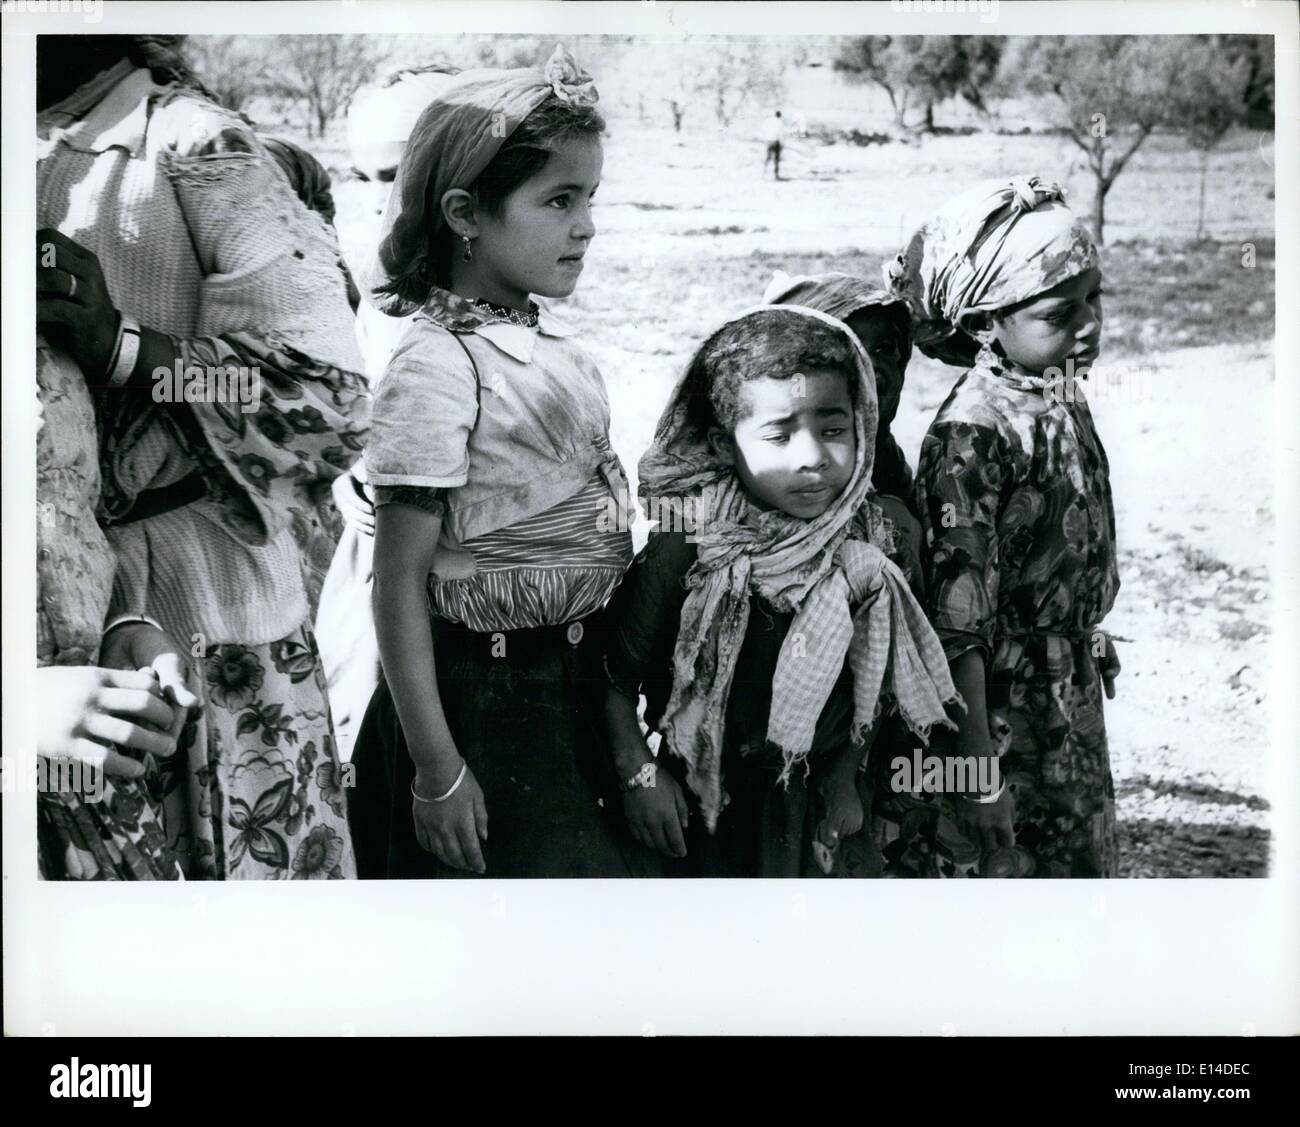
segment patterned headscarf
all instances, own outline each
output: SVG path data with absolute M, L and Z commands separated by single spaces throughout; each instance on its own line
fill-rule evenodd
M 866 279 L 842 273 L 833 272 L 810 276 L 793 276 L 777 270 L 762 297 L 764 304 L 799 305 L 818 310 L 843 321 L 865 308 L 880 307 L 895 327 L 903 344 L 901 357 L 904 368 L 910 359 L 912 346 L 911 319 L 907 304 L 901 296 L 868 283 Z
M 509 135 L 551 94 L 574 105 L 593 106 L 599 98 L 593 82 L 564 47 L 559 44 L 543 68 L 477 69 L 446 76 L 444 87 L 416 121 L 400 163 L 384 217 L 377 258 L 367 279 L 370 301 L 390 316 L 406 316 L 419 306 L 403 296 L 376 292 L 426 259 L 438 233 L 446 224 L 439 205 L 444 194 L 451 189 L 469 189 L 486 169 Z
M 695 354 L 658 424 L 652 445 L 639 464 L 640 494 L 647 507 L 676 496 L 696 518 L 697 560 L 685 580 L 690 591 L 683 605 L 673 662 L 673 689 L 661 722 L 668 748 L 688 763 L 688 783 L 699 798 L 710 831 L 722 806 L 721 763 L 726 707 L 748 621 L 751 593 L 758 593 L 777 610 L 795 613 L 774 673 L 767 739 L 784 753 L 783 783 L 810 752 L 817 720 L 847 659 L 855 683 L 852 736 L 856 741 L 879 714 L 882 687 L 889 689 L 907 725 L 925 739 L 934 723 L 950 725 L 943 706 L 958 701 L 941 646 L 900 571 L 867 536 L 864 506 L 870 488 L 876 417 L 874 377 L 868 357 L 853 333 L 841 321 L 802 306 L 761 306 L 738 315 L 723 326 L 757 330 L 764 318 L 795 315 L 829 325 L 844 337 L 855 360 L 855 465 L 848 485 L 824 514 L 809 521 L 755 506 L 733 470 L 713 453 L 707 439 L 707 378 L 702 378 L 701 360 L 716 334 Z
M 906 300 L 913 314 L 915 344 L 927 355 L 955 365 L 969 365 L 978 350 L 978 343 L 966 332 L 963 322 L 969 315 L 1003 309 L 1040 294 L 1099 264 L 1097 249 L 1087 228 L 1066 206 L 1060 186 L 1036 176 L 1021 176 L 983 183 L 948 202 L 915 232 L 903 250 L 883 268 L 892 292 Z

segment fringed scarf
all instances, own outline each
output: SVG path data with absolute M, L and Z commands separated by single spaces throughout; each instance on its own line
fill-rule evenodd
M 703 426 L 696 360 L 692 361 L 659 422 L 652 446 L 639 465 L 642 501 L 689 496 L 696 515 L 698 558 L 685 580 L 690 590 L 683 607 L 674 658 L 673 688 L 662 722 L 667 746 L 688 763 L 688 783 L 699 798 L 709 829 L 714 828 L 722 803 L 721 765 L 726 707 L 749 618 L 750 596 L 755 592 L 777 610 L 795 614 L 774 673 L 767 739 L 783 752 L 782 783 L 811 751 L 816 722 L 847 660 L 853 676 L 854 710 L 851 733 L 856 743 L 880 714 L 882 690 L 892 697 L 906 723 L 924 742 L 934 724 L 952 725 L 944 706 L 960 703 L 941 646 L 898 568 L 865 536 L 863 520 L 857 519 L 869 493 L 877 410 L 871 363 L 854 335 L 838 320 L 801 306 L 762 306 L 735 317 L 729 324 L 755 325 L 774 312 L 795 313 L 825 322 L 844 334 L 857 361 L 854 475 L 839 497 L 823 515 L 808 521 L 754 505 L 732 469 L 711 452 Z

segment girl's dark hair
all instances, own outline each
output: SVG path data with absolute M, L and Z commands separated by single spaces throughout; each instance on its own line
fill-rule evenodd
M 707 340 L 694 361 L 687 378 L 694 426 L 703 429 L 715 424 L 732 431 L 741 418 L 740 394 L 743 383 L 763 377 L 785 379 L 813 368 L 832 368 L 841 370 L 848 380 L 851 397 L 856 401 L 855 359 L 852 343 L 834 327 L 794 311 L 771 310 L 752 313 L 723 327 Z
M 605 121 L 594 107 L 569 103 L 552 94 L 527 115 L 509 136 L 470 189 L 477 206 L 493 215 L 498 215 L 507 198 L 524 183 L 542 170 L 558 145 L 574 137 L 598 138 L 605 129 Z M 434 265 L 436 278 L 427 280 L 442 286 L 449 284 L 454 237 L 445 224 L 439 221 L 428 261 Z M 426 198 L 426 211 L 430 219 L 436 216 L 442 201 Z M 431 222 L 426 222 L 427 229 L 436 226 Z

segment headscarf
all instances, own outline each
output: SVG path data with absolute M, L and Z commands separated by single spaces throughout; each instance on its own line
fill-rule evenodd
M 865 308 L 880 307 L 895 327 L 903 343 L 901 358 L 904 368 L 910 359 L 912 346 L 911 319 L 906 301 L 899 295 L 872 285 L 865 279 L 844 273 L 832 272 L 809 276 L 793 276 L 777 270 L 762 297 L 764 304 L 799 305 L 818 310 L 843 321 Z
M 943 705 L 959 701 L 941 646 L 898 568 L 867 538 L 860 513 L 870 489 L 876 415 L 874 376 L 865 350 L 844 323 L 804 306 L 762 306 L 746 311 L 724 324 L 753 326 L 774 313 L 804 317 L 832 326 L 847 341 L 855 362 L 855 464 L 849 484 L 825 513 L 806 521 L 754 505 L 733 470 L 712 452 L 707 439 L 707 413 L 699 401 L 709 393 L 700 362 L 713 337 L 695 354 L 658 424 L 652 445 L 639 464 L 640 496 L 649 505 L 669 497 L 690 498 L 697 522 L 697 559 L 686 579 L 689 592 L 682 609 L 673 665 L 673 689 L 661 722 L 668 748 L 687 762 L 687 782 L 699 798 L 710 831 L 721 808 L 721 761 L 726 707 L 748 621 L 751 593 L 759 594 L 778 610 L 795 614 L 774 673 L 767 739 L 783 752 L 782 783 L 810 751 L 817 720 L 847 659 L 853 676 L 854 714 L 851 730 L 855 742 L 878 715 L 885 678 L 906 724 L 924 740 L 935 723 L 951 726 Z
M 477 69 L 446 76 L 446 84 L 416 121 L 400 163 L 384 217 L 377 256 L 367 281 L 371 302 L 390 316 L 406 316 L 418 307 L 410 299 L 376 291 L 405 274 L 427 256 L 438 232 L 446 227 L 439 202 L 448 190 L 470 188 L 491 162 L 508 137 L 535 108 L 552 95 L 577 106 L 592 106 L 599 98 L 593 82 L 564 47 L 559 44 L 543 68 Z
M 160 84 L 172 83 L 197 90 L 213 101 L 220 103 L 220 99 L 206 86 L 191 65 L 185 51 L 188 35 L 136 35 L 127 37 L 131 44 L 130 54 L 134 62 L 149 69 L 155 81 Z
M 1017 176 L 1010 179 L 985 182 L 949 201 L 917 230 L 897 257 L 883 270 L 892 292 L 905 299 L 912 311 L 915 342 L 925 354 L 955 365 L 969 365 L 979 345 L 965 330 L 964 320 L 973 314 L 997 311 L 1038 295 L 1099 264 L 1097 249 L 1085 225 L 1066 207 L 1060 186 L 1036 176 Z
M 316 212 L 332 225 L 335 217 L 335 207 L 332 197 L 330 175 L 316 158 L 300 146 L 290 141 L 274 136 L 258 135 L 264 147 L 284 173 L 298 198 L 311 210 Z

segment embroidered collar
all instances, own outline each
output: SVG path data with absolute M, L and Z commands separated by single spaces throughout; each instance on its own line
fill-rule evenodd
M 527 328 L 537 327 L 539 320 L 539 306 L 530 299 L 528 312 L 523 312 L 493 303 L 481 298 L 475 300 L 474 304 L 479 308 L 508 323 Z
M 418 314 L 456 333 L 480 335 L 521 363 L 530 363 L 538 335 L 560 338 L 572 337 L 577 331 L 555 316 L 544 303 L 536 303 L 537 323 L 535 327 L 529 327 L 513 322 L 492 308 L 435 287 Z
M 143 150 L 153 94 L 166 89 L 157 85 L 147 69 L 135 67 L 129 60 L 123 59 L 81 86 L 67 98 L 38 114 L 38 159 L 48 154 L 59 140 L 78 151 L 98 153 L 118 146 L 137 158 Z

